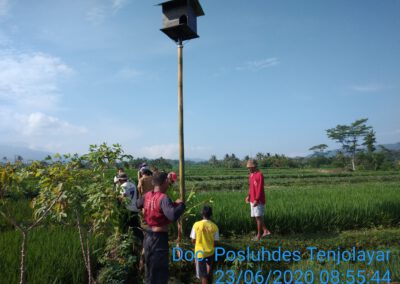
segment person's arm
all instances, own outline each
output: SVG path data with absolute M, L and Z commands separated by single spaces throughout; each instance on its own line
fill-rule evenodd
M 143 178 L 141 178 L 138 180 L 138 184 L 137 188 L 140 195 L 143 195 Z
M 136 205 L 138 209 L 143 209 L 144 205 L 144 198 L 143 196 L 139 198 L 136 200 Z
M 191 231 L 190 238 L 192 239 L 192 243 L 195 244 L 196 242 L 196 237 L 195 228 L 193 227 Z
M 256 191 L 255 189 L 256 193 L 255 199 L 256 203 L 259 203 L 261 198 L 261 194 L 264 189 L 263 186 L 264 182 L 263 179 L 264 179 L 262 174 L 260 174 L 258 179 L 256 180 L 257 184 L 255 185 Z
M 249 188 L 248 193 L 245 199 L 245 203 L 249 203 L 250 201 L 250 177 L 249 179 Z
M 217 243 L 220 239 L 219 234 L 219 230 L 217 229 L 216 233 L 214 235 L 214 246 L 215 248 Z
M 126 186 L 122 189 L 124 190 L 122 194 L 123 197 L 125 197 L 129 196 L 130 192 L 128 188 Z
M 183 202 L 179 203 L 175 206 L 173 204 L 170 198 L 168 197 L 162 198 L 160 206 L 164 214 L 169 220 L 174 222 L 179 219 L 179 218 L 183 213 L 185 209 L 185 205 Z

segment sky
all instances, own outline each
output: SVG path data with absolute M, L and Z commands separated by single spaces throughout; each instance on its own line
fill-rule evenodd
M 324 143 L 334 150 L 340 146 L 327 138 L 326 130 L 340 124 L 349 124 L 360 118 L 368 118 L 367 124 L 375 129 L 379 144 L 400 143 L 400 0 L 254 0 L 250 1 L 238 0 L 225 1 L 203 0 L 201 4 L 205 13 L 197 22 L 199 38 L 184 42 L 183 54 L 185 157 L 207 159 L 214 154 L 219 158 L 230 152 L 239 157 L 254 156 L 259 152 L 284 154 L 290 156 L 307 155 L 311 146 Z M 0 145 L 11 145 L 52 152 L 67 153 L 86 153 L 90 144 L 120 143 L 125 151 L 135 157 L 178 158 L 177 48 L 175 43 L 162 33 L 162 14 L 158 2 L 146 0 L 0 0 Z

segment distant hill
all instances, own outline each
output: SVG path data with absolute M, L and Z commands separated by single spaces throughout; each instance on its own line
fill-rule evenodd
M 385 144 L 381 145 L 388 149 L 391 150 L 400 151 L 400 142 L 393 144 Z
M 0 162 L 4 162 L 3 158 L 5 157 L 10 161 L 14 162 L 16 156 L 18 155 L 22 157 L 23 161 L 36 160 L 43 160 L 46 156 L 51 155 L 53 154 L 49 152 L 35 150 L 24 147 L 13 146 L 5 145 L 0 145 Z

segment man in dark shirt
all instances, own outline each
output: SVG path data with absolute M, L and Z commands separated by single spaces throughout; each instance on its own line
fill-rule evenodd
M 144 219 L 148 225 L 143 244 L 145 252 L 146 274 L 146 280 L 148 284 L 164 284 L 168 283 L 168 263 L 169 257 L 168 234 L 168 226 L 171 222 L 175 222 L 183 213 L 186 205 L 179 199 L 173 203 L 169 197 L 164 193 L 167 191 L 169 184 L 167 172 L 157 172 L 153 174 L 153 181 L 154 189 L 137 200 L 137 207 L 140 209 L 144 208 Z

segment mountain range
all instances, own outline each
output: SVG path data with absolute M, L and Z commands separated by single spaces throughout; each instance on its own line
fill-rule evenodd
M 49 155 L 52 155 L 52 153 L 43 151 L 36 150 L 25 147 L 14 146 L 6 145 L 0 145 L 0 158 L 2 163 L 6 160 L 13 162 L 17 159 L 17 156 L 21 156 L 23 159 L 23 161 L 36 160 L 42 160 Z

